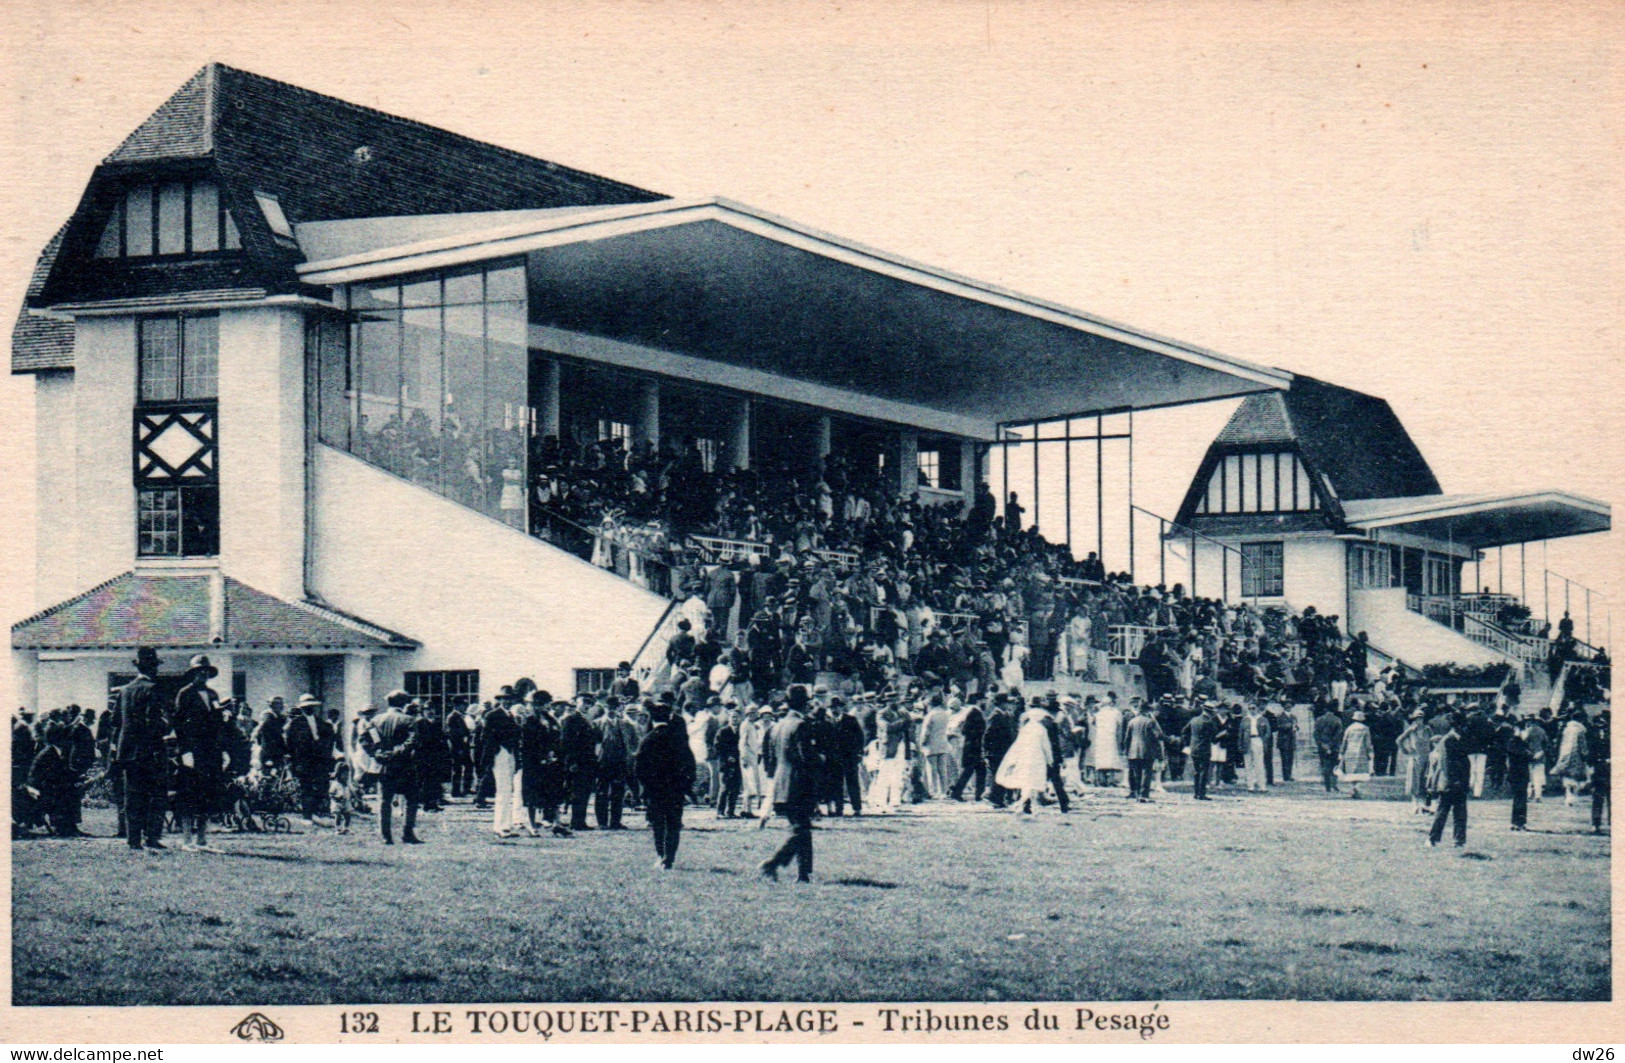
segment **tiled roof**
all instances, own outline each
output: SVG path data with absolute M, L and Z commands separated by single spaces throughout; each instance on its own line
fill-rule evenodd
M 32 372 L 41 370 L 71 368 L 74 340 L 74 327 L 71 321 L 51 318 L 31 312 L 25 307 L 21 309 L 14 325 L 12 337 L 12 372 Z M 68 225 L 64 224 L 47 244 L 35 266 L 26 293 L 29 298 L 39 296 L 55 261 Z
M 299 250 L 276 241 L 253 193 L 274 194 L 290 223 L 403 215 L 427 215 L 640 203 L 666 198 L 658 194 L 226 66 L 213 63 L 194 76 L 118 147 L 96 172 L 69 227 L 58 263 L 41 262 L 50 279 L 29 298 L 33 306 L 231 287 L 285 294 L 302 290 L 293 268 L 302 260 Z M 154 168 L 195 178 L 214 176 L 242 236 L 243 254 L 215 256 L 200 262 L 98 260 L 92 255 L 105 220 L 121 195 L 121 182 Z
M 1329 484 L 1334 496 L 1326 501 L 1335 520 L 1341 520 L 1343 502 L 1367 499 L 1437 495 L 1442 490 L 1428 463 L 1389 404 L 1381 398 L 1297 374 L 1287 390 L 1251 396 L 1240 405 L 1210 446 L 1175 520 L 1189 523 L 1206 487 L 1215 460 L 1229 449 L 1267 446 L 1295 447 L 1318 485 Z
M 66 650 L 126 649 L 145 645 L 160 649 L 212 647 L 225 651 L 296 649 L 331 652 L 356 649 L 409 649 L 417 644 L 403 636 L 312 603 L 290 603 L 251 588 L 237 580 L 210 572 L 137 571 L 126 573 L 12 626 L 12 646 L 17 649 Z
M 1255 445 L 1292 442 L 1294 437 L 1281 392 L 1269 392 L 1249 396 L 1235 412 L 1215 440 L 1219 445 Z

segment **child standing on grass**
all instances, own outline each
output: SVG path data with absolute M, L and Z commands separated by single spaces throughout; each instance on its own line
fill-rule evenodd
M 329 785 L 328 793 L 331 813 L 338 834 L 348 834 L 351 826 L 351 812 L 354 801 L 352 769 L 347 759 L 340 759 L 335 761 Z

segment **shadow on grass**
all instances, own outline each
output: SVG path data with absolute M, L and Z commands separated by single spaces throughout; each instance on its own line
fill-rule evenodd
M 296 864 L 334 866 L 389 866 L 389 861 L 357 858 L 346 858 L 328 859 L 302 854 L 255 851 L 231 850 L 221 852 L 214 855 L 237 859 L 247 859 Z

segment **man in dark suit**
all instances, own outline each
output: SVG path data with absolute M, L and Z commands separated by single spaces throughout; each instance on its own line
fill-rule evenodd
M 394 690 L 387 696 L 385 712 L 373 716 L 362 726 L 359 736 L 361 746 L 379 765 L 379 818 L 382 837 L 386 845 L 393 845 L 392 826 L 393 807 L 396 795 L 404 798 L 406 807 L 402 838 L 403 844 L 422 844 L 414 831 L 419 807 L 419 767 L 420 747 L 419 719 L 405 711 L 412 700 L 404 690 Z M 307 699 L 314 700 L 309 694 L 299 700 L 302 709 Z
M 328 780 L 332 767 L 335 737 L 334 729 L 321 715 L 321 701 L 311 695 L 301 695 L 295 712 L 288 720 L 284 730 L 285 746 L 291 770 L 298 783 L 301 799 L 301 814 L 308 820 L 317 817 L 326 801 Z
M 1429 835 L 1429 846 L 1437 846 L 1442 836 L 1447 817 L 1454 817 L 1454 842 L 1457 847 L 1465 846 L 1467 827 L 1467 801 L 1472 772 L 1467 743 L 1463 735 L 1465 715 L 1458 710 L 1450 715 L 1450 728 L 1440 740 L 1439 753 L 1440 758 L 1437 811 Z
M 774 749 L 777 768 L 773 785 L 775 811 L 789 821 L 791 834 L 777 852 L 759 866 L 764 877 L 776 879 L 778 869 L 794 860 L 798 863 L 798 881 L 809 882 L 813 867 L 812 817 L 818 796 L 819 757 L 807 723 L 808 693 L 804 684 L 792 684 L 787 691 L 787 714 L 773 729 L 770 739 Z
M 560 755 L 568 782 L 571 820 L 569 828 L 573 831 L 589 831 L 593 829 L 586 820 L 588 806 L 593 792 L 598 766 L 598 732 L 584 714 L 581 706 L 577 704 L 566 713 L 561 722 Z
M 163 849 L 162 836 L 168 783 L 168 771 L 164 740 L 169 725 L 155 683 L 159 665 L 158 655 L 149 647 L 140 647 L 135 662 L 138 676 L 119 691 L 118 711 L 122 722 L 119 736 L 117 763 L 124 780 L 124 814 L 129 848 L 140 849 L 145 841 L 147 849 Z
M 623 830 L 622 817 L 628 777 L 631 773 L 633 756 L 639 744 L 635 726 L 623 716 L 619 703 L 611 699 L 598 723 L 599 734 L 596 755 L 596 786 L 594 808 L 598 830 Z
M 284 704 L 282 697 L 273 697 L 254 733 L 254 743 L 260 771 L 267 776 L 275 777 L 286 762 L 286 746 L 285 731 L 287 719 L 283 712 Z
M 1324 791 L 1336 793 L 1339 789 L 1336 773 L 1341 753 L 1344 724 L 1337 714 L 1335 702 L 1327 701 L 1322 707 L 1322 713 L 1314 720 L 1313 733 L 1320 764 Z
M 67 794 L 67 818 L 71 826 L 68 836 L 86 836 L 81 828 L 84 780 L 95 765 L 97 755 L 96 738 L 90 724 L 93 713 L 74 705 L 69 708 L 67 724 L 67 764 L 73 783 Z
M 1611 718 L 1609 709 L 1603 707 L 1591 721 L 1588 735 L 1587 754 L 1592 771 L 1591 779 L 1592 795 L 1591 819 L 1594 834 L 1602 834 L 1605 815 L 1611 824 Z
M 1060 707 L 1052 700 L 1042 700 L 1034 698 L 1034 707 L 1042 707 L 1045 711 L 1041 723 L 1046 732 L 1052 754 L 1047 772 L 1048 780 L 1055 791 L 1059 810 L 1062 814 L 1069 813 L 1070 807 L 1066 784 L 1062 774 L 1062 767 L 1065 761 L 1066 749 L 1056 717 Z
M 1506 766 L 1505 781 L 1510 789 L 1511 803 L 1511 829 L 1515 831 L 1527 830 L 1528 795 L 1530 776 L 1531 750 L 1524 738 L 1526 731 L 1507 720 L 1499 730 L 1499 741 Z
M 996 775 L 999 766 L 1016 737 L 1017 729 L 1016 722 L 1010 711 L 1007 696 L 1001 693 L 995 697 L 994 712 L 987 725 L 983 741 L 985 761 L 990 775 Z M 1009 792 L 995 782 L 990 788 L 989 799 L 995 807 L 1003 807 L 1009 800 Z
M 173 724 L 180 759 L 176 780 L 176 811 L 182 822 L 183 835 L 182 848 L 212 851 L 207 843 L 207 822 L 220 800 L 224 785 L 223 771 L 225 747 L 222 718 L 217 695 L 206 683 L 219 673 L 205 655 L 192 657 L 187 671 L 186 684 L 177 695 Z
M 984 739 L 988 728 L 988 724 L 979 707 L 973 703 L 968 707 L 960 725 L 962 770 L 950 791 L 950 796 L 956 801 L 964 801 L 964 789 L 967 782 L 974 779 L 974 800 L 981 801 L 986 785 L 987 765 L 984 755 Z
M 832 758 L 832 770 L 835 776 L 834 785 L 835 816 L 843 815 L 846 803 L 851 803 L 853 817 L 862 816 L 862 782 L 860 772 L 866 741 L 863 724 L 841 698 L 833 698 L 831 710 L 835 713 Z
M 1207 704 L 1203 703 L 1186 728 L 1187 742 L 1190 751 L 1189 756 L 1193 775 L 1194 799 L 1200 801 L 1209 800 L 1207 788 L 1211 771 L 1212 746 L 1218 734 L 1218 724 Z
M 635 773 L 645 800 L 645 813 L 652 832 L 657 858 L 662 868 L 669 869 L 673 866 L 680 842 L 683 803 L 694 782 L 696 763 L 689 744 L 686 725 L 673 722 L 673 706 L 661 702 L 645 701 L 645 709 L 652 723 L 650 731 L 643 737 L 635 758 Z
M 1123 748 L 1127 756 L 1130 793 L 1138 803 L 1150 802 L 1152 771 L 1155 761 L 1163 746 L 1164 736 L 1160 726 L 1138 697 L 1132 699 L 1133 715 L 1125 722 Z

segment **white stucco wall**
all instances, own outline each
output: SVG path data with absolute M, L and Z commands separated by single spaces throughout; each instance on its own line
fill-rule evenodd
M 557 695 L 570 693 L 577 667 L 611 667 L 621 659 L 631 659 L 666 609 L 664 599 L 566 553 L 331 448 L 318 445 L 315 461 L 314 589 L 332 605 L 421 641 L 421 651 L 377 658 L 373 671 L 374 698 L 401 684 L 403 670 L 480 669 L 483 695 L 526 675 Z
M 1353 591 L 1350 602 L 1350 618 L 1353 631 L 1366 631 L 1372 645 L 1416 668 L 1431 664 L 1453 664 L 1467 666 L 1479 666 L 1507 662 L 1508 658 L 1460 634 L 1448 627 L 1408 610 L 1405 588 L 1393 588 Z
M 120 656 L 82 657 L 69 660 L 40 660 L 37 666 L 37 693 L 30 706 L 39 711 L 47 711 L 73 704 L 99 711 L 106 707 L 109 673 L 129 674 L 134 672 L 134 666 L 127 658 L 134 654 Z
M 71 372 L 40 373 L 35 377 L 36 507 L 36 533 L 34 598 L 30 603 L 16 602 L 20 614 L 42 610 L 84 588 L 77 587 L 77 422 L 74 398 L 75 375 Z M 21 619 L 20 615 L 8 617 L 8 623 Z
M 219 465 L 221 481 L 220 569 L 250 586 L 283 599 L 297 601 L 303 597 L 304 499 L 304 454 L 303 313 L 284 308 L 253 308 L 219 313 Z
M 1322 615 L 1337 615 L 1340 619 L 1340 626 L 1346 626 L 1347 617 L 1346 584 L 1346 554 L 1344 542 L 1329 537 L 1323 538 L 1288 538 L 1284 540 L 1283 561 L 1285 601 L 1292 611 L 1300 612 L 1311 605 Z
M 135 554 L 135 507 L 131 447 L 136 375 L 135 321 L 131 318 L 81 318 L 76 321 L 75 366 L 73 377 L 73 471 L 75 496 L 65 521 L 59 510 L 49 517 L 41 512 L 38 535 L 72 537 L 72 586 L 64 593 L 54 593 L 59 586 L 54 571 L 47 581 L 53 589 L 47 605 L 89 588 L 132 568 Z

